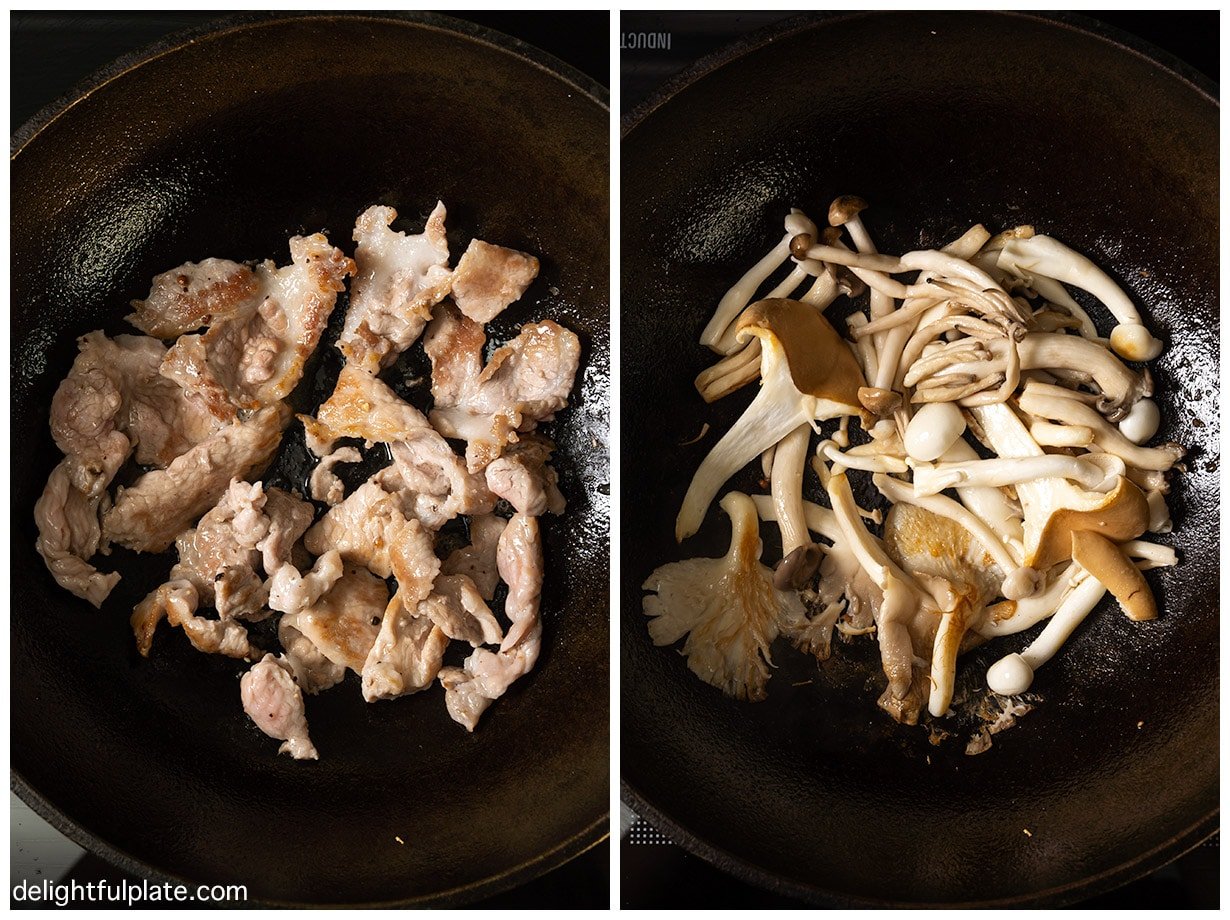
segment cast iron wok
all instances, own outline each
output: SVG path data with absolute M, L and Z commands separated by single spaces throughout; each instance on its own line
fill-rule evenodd
M 453 904 L 517 884 L 560 864 L 606 836 L 608 807 L 608 528 L 607 524 L 608 188 L 606 92 L 553 59 L 508 38 L 440 17 L 249 19 L 161 47 L 139 60 L 124 62 L 73 101 L 37 119 L 19 135 L 12 167 L 13 502 L 12 759 L 14 787 L 34 808 L 79 842 L 129 870 L 160 879 L 244 884 L 255 901 L 286 904 Z M 572 404 L 555 425 L 568 515 L 546 522 L 545 650 L 534 673 L 495 705 L 472 736 L 449 720 L 439 690 L 369 707 L 353 683 L 307 701 L 319 763 L 292 762 L 246 721 L 238 701 L 239 663 L 196 653 L 173 631 L 159 632 L 149 661 L 136 657 L 127 619 L 133 603 L 163 577 L 172 558 L 111 557 L 126 577 L 100 612 L 57 588 L 34 552 L 33 505 L 58 456 L 46 424 L 51 394 L 72 363 L 75 337 L 95 328 L 122 333 L 127 300 L 144 295 L 153 273 L 206 256 L 287 261 L 290 235 L 321 230 L 350 252 L 353 219 L 370 203 L 394 203 L 408 227 L 420 223 L 438 197 L 446 201 L 454 257 L 473 235 L 540 254 L 544 270 L 525 298 L 499 321 L 498 339 L 532 318 L 553 317 L 582 336 L 583 362 Z M 325 344 L 294 400 L 304 410 L 320 398 L 337 353 Z M 301 432 L 296 423 L 270 480 L 303 488 Z
M 1218 308 L 1218 105 L 1207 88 L 1126 45 L 1070 24 L 1021 14 L 858 14 L 796 21 L 703 63 L 630 118 L 622 144 L 623 520 L 621 620 L 622 772 L 628 802 L 694 852 L 741 877 L 798 897 L 855 904 L 1059 904 L 1106 889 L 1177 857 L 1215 830 L 1218 805 Z M 780 236 L 782 215 L 794 204 L 821 220 L 838 194 L 860 194 L 872 203 L 863 217 L 881 249 L 894 253 L 947 241 L 978 221 L 995 230 L 1031 222 L 1090 255 L 1128 288 L 1170 347 L 1152 367 L 1165 422 L 1159 438 L 1181 441 L 1191 452 L 1170 498 L 1182 566 L 1150 576 L 1164 612 L 1157 622 L 1133 625 L 1107 603 L 1035 680 L 1043 701 L 981 756 L 963 755 L 971 727 L 935 747 L 924 729 L 898 726 L 874 706 L 883 684 L 872 643 L 841 644 L 823 667 L 780 644 L 766 702 L 736 703 L 693 676 L 675 650 L 652 647 L 641 610 L 641 582 L 664 561 L 723 552 L 730 528 L 714 506 L 700 538 L 676 547 L 672 523 L 694 469 L 752 397 L 752 388 L 707 408 L 692 387 L 693 376 L 714 359 L 695 339 L 720 296 Z M 1032 631 L 961 659 L 962 686 L 975 694 L 990 662 L 1032 639 Z M 732 487 L 758 491 L 759 471 L 734 478 Z M 709 436 L 685 447 L 707 420 Z

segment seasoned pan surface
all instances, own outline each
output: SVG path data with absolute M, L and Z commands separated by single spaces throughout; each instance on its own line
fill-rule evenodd
M 1070 23 L 1016 14 L 861 14 L 795 21 L 700 64 L 626 121 L 622 150 L 623 532 L 621 633 L 622 765 L 625 798 L 692 851 L 749 880 L 812 900 L 860 904 L 1058 904 L 1096 893 L 1161 865 L 1214 832 L 1218 806 L 1218 105 L 1207 86 L 1122 43 Z M 939 245 L 980 221 L 994 231 L 1028 222 L 1087 253 L 1127 288 L 1169 347 L 1152 368 L 1165 421 L 1159 439 L 1180 441 L 1191 451 L 1170 500 L 1181 566 L 1149 575 L 1164 614 L 1155 623 L 1133 624 L 1105 603 L 1033 684 L 1043 701 L 981 756 L 964 755 L 968 730 L 934 746 L 925 730 L 897 726 L 874 706 L 882 681 L 873 644 L 841 644 L 822 667 L 780 644 L 766 702 L 739 704 L 694 677 L 676 652 L 652 647 L 641 610 L 641 582 L 664 561 L 723 552 L 729 529 L 714 507 L 700 537 L 679 548 L 673 541 L 673 519 L 694 469 L 753 396 L 747 391 L 706 408 L 691 381 L 713 359 L 695 340 L 721 294 L 780 237 L 780 217 L 793 205 L 820 217 L 837 194 L 861 194 L 873 205 L 862 217 L 886 253 Z M 1036 630 L 963 657 L 959 687 L 978 694 L 988 664 L 1027 643 Z M 730 486 L 756 492 L 759 475 L 746 470 Z M 684 447 L 705 421 L 709 436 Z
M 505 888 L 558 865 L 606 836 L 608 805 L 608 181 L 606 92 L 563 65 L 509 38 L 439 17 L 318 17 L 241 20 L 120 65 L 92 88 L 18 132 L 12 164 L 12 437 L 13 542 L 12 761 L 14 789 L 68 835 L 127 869 L 156 878 L 245 883 L 255 901 L 288 904 L 452 904 Z M 438 197 L 447 203 L 453 257 L 475 236 L 537 253 L 544 268 L 525 298 L 499 320 L 492 337 L 505 339 L 530 319 L 553 318 L 579 333 L 584 351 L 571 406 L 550 430 L 560 445 L 561 486 L 570 501 L 567 516 L 545 522 L 544 652 L 536 670 L 492 707 L 473 736 L 449 720 L 439 690 L 369 707 L 353 682 L 306 703 L 319 763 L 292 762 L 246 720 L 239 703 L 237 663 L 193 652 L 180 635 L 160 631 L 150 660 L 137 657 L 126 619 L 133 603 L 161 580 L 173 559 L 111 556 L 125 578 L 100 612 L 57 588 L 34 551 L 33 505 L 58 455 L 46 425 L 51 395 L 73 360 L 77 336 L 95 328 L 123 333 L 127 301 L 144 295 L 155 272 L 206 256 L 287 261 L 289 236 L 323 230 L 348 252 L 354 217 L 374 202 L 394 204 L 408 227 L 421 222 Z M 338 360 L 331 345 L 346 305 L 344 298 L 294 404 L 308 411 L 326 394 Z M 300 428 L 294 424 L 268 481 L 301 488 L 305 469 Z M 420 349 L 406 359 L 407 378 L 424 367 Z

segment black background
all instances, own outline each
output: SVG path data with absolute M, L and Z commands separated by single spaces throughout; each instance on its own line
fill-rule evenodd
M 745 884 L 670 843 L 630 842 L 658 836 L 642 824 L 620 842 L 620 901 L 623 908 L 742 907 L 804 907 L 803 903 Z M 620 15 L 620 33 L 670 33 L 670 49 L 620 50 L 621 116 L 629 113 L 652 95 L 663 83 L 704 56 L 730 45 L 749 33 L 791 17 L 796 13 L 767 11 L 730 13 L 626 12 Z M 1076 906 L 1090 908 L 1217 908 L 1219 901 L 1218 837 L 1152 875 Z M 1216 83 L 1219 79 L 1219 16 L 1218 12 L 1099 12 L 1090 18 L 1144 40 L 1186 63 Z
M 55 102 L 98 69 L 120 57 L 143 48 L 171 34 L 188 29 L 198 29 L 226 14 L 214 12 L 90 13 L 35 13 L 11 13 L 11 130 L 15 129 L 45 106 Z M 508 13 L 448 13 L 515 37 L 556 56 L 606 87 L 610 62 L 608 14 L 604 11 L 560 14 Z M 557 870 L 516 889 L 479 902 L 476 907 L 585 907 L 605 909 L 609 904 L 610 841 L 605 841 Z M 60 881 L 86 883 L 105 879 L 113 885 L 134 877 L 88 853 Z

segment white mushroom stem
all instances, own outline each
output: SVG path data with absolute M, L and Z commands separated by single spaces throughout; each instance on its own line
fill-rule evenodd
M 1022 410 L 1032 415 L 1051 420 L 1090 428 L 1094 434 L 1094 444 L 1101 450 L 1121 457 L 1128 465 L 1147 470 L 1168 471 L 1184 454 L 1183 448 L 1170 443 L 1153 449 L 1134 444 L 1095 410 L 1076 400 L 1040 394 L 1027 389 L 1020 395 L 1019 404 Z
M 876 254 L 878 250 L 857 213 L 844 225 L 850 233 L 858 251 L 867 254 Z M 894 310 L 895 302 L 893 298 L 881 290 L 872 287 L 869 298 L 870 319 L 874 320 L 890 315 Z M 878 355 L 883 352 L 885 338 L 884 333 L 878 333 L 873 336 L 878 364 Z M 877 379 L 877 374 L 866 376 L 870 380 Z
M 835 544 L 841 543 L 843 539 L 842 532 L 833 510 L 809 501 L 802 501 L 804 518 L 808 531 L 824 538 Z M 772 496 L 766 495 L 751 495 L 752 500 L 755 504 L 758 516 L 767 523 L 775 523 L 779 520 Z
M 795 429 L 777 444 L 771 471 L 771 492 L 781 537 L 783 559 L 800 547 L 811 543 L 805 520 L 802 494 L 804 472 L 812 428 L 805 424 Z
M 1146 492 L 1146 499 L 1150 515 L 1149 531 L 1153 533 L 1170 533 L 1173 527 L 1164 492 L 1156 489 Z
M 1053 615 L 1066 596 L 1079 581 L 1087 576 L 1087 572 L 1075 563 L 1070 563 L 1045 589 L 1029 597 L 1016 601 L 1002 601 L 988 608 L 988 614 L 976 628 L 977 633 L 987 639 L 1020 633 Z
M 862 326 L 868 322 L 866 315 L 862 313 L 854 313 L 847 318 L 847 326 L 851 333 L 855 335 L 855 341 L 851 347 L 863 372 L 864 379 L 869 380 L 876 379 L 878 371 L 878 357 L 873 337 L 858 337 L 856 333 Z
M 752 299 L 758 289 L 791 255 L 790 241 L 800 233 L 816 234 L 816 226 L 800 211 L 794 208 L 785 220 L 785 236 L 723 296 L 713 316 L 702 332 L 700 340 L 702 344 L 722 354 L 730 354 L 737 346 L 731 331 L 735 320 Z
M 1040 635 L 1021 654 L 1011 654 L 992 665 L 987 674 L 987 684 L 992 691 L 1005 696 L 1017 695 L 1026 691 L 1032 683 L 1035 671 L 1052 658 L 1076 629 L 1093 610 L 1107 590 L 1101 582 L 1091 576 L 1081 581 L 1063 601 Z
M 1098 455 L 1099 462 L 1094 462 L 1094 455 L 1078 458 L 1060 454 L 1018 458 L 1002 458 L 953 463 L 919 464 L 915 467 L 913 485 L 916 496 L 933 495 L 961 485 L 997 487 L 1015 485 L 1023 481 L 1053 478 L 1069 479 L 1089 491 L 1111 491 L 1125 471 L 1125 466 L 1119 458 L 1108 455 Z
M 1109 309 L 1119 323 L 1110 335 L 1111 347 L 1120 355 L 1130 360 L 1147 361 L 1158 357 L 1164 344 L 1145 329 L 1139 311 L 1122 289 L 1088 258 L 1047 236 L 1036 234 L 1033 238 L 1009 240 L 998 257 L 999 264 L 1009 270 L 1041 275 L 1079 287 L 1096 297 Z
M 762 452 L 761 456 L 762 472 L 765 479 L 771 479 L 777 446 L 776 444 Z
M 1174 548 L 1142 540 L 1133 540 L 1121 544 L 1121 548 L 1128 556 L 1137 561 L 1137 566 L 1143 570 L 1147 568 L 1170 567 L 1178 564 L 1177 553 Z
M 851 469 L 872 472 L 902 474 L 909 472 L 909 465 L 903 459 L 883 454 L 861 454 L 841 451 L 832 441 L 824 441 L 817 447 L 817 453 L 831 461 Z
M 905 573 L 889 558 L 882 545 L 866 529 L 861 523 L 844 469 L 836 469 L 829 478 L 828 489 L 834 512 L 843 533 L 843 544 L 849 547 L 861 566 L 883 594 L 883 601 L 877 619 L 878 635 L 883 663 L 891 695 L 897 700 L 903 699 L 909 691 L 912 681 L 912 668 L 902 663 L 908 660 L 912 666 L 912 644 L 908 624 L 923 599 L 923 593 Z
M 1060 425 L 1043 421 L 1036 421 L 1031 424 L 1029 432 L 1040 446 L 1046 446 L 1070 448 L 1087 447 L 1092 445 L 1094 435 L 1092 429 L 1082 426 Z
M 996 534 L 1000 535 L 1013 554 L 1015 558 L 1023 558 L 1023 525 L 1019 509 L 1009 502 L 1000 488 L 963 485 L 956 488 L 959 499 L 976 516 L 987 523 Z M 944 462 L 963 462 L 980 460 L 979 455 L 965 440 L 957 438 L 941 457 Z
M 913 504 L 953 521 L 967 530 L 979 542 L 1006 575 L 1001 589 L 1004 597 L 1014 600 L 1026 597 L 1036 592 L 1042 576 L 1033 569 L 1022 566 L 1002 538 L 983 521 L 957 501 L 942 495 L 916 496 L 911 485 L 882 474 L 875 474 L 872 482 L 891 501 Z
M 709 403 L 714 402 L 750 383 L 759 375 L 761 352 L 761 346 L 758 338 L 754 338 L 739 349 L 728 354 L 713 365 L 701 372 L 695 379 L 696 388 L 704 400 Z
M 1161 417 L 1159 409 L 1154 401 L 1143 397 L 1133 405 L 1127 414 L 1118 423 L 1119 430 L 1127 439 L 1138 445 L 1144 444 L 1156 434 L 1160 426 Z

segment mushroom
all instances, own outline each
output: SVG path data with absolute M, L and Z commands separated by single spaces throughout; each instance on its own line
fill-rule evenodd
M 1151 439 L 1157 432 L 1160 426 L 1160 412 L 1155 402 L 1150 399 L 1142 398 L 1135 403 L 1124 417 L 1117 423 L 1121 434 L 1134 444 L 1140 445 Z
M 903 439 L 907 454 L 912 460 L 933 461 L 943 455 L 964 433 L 966 423 L 961 410 L 951 403 L 928 403 L 918 409 L 907 425 Z
M 1110 335 L 1110 347 L 1122 357 L 1135 361 L 1148 361 L 1158 357 L 1164 344 L 1147 330 L 1136 307 L 1119 286 L 1089 259 L 1050 237 L 1043 235 L 1035 235 L 1027 239 L 1017 238 L 1006 241 L 998 257 L 998 264 L 1010 271 L 1036 276 L 1040 275 L 1081 288 L 1099 299 L 1115 317 L 1118 323 Z
M 1016 600 L 1002 600 L 987 608 L 987 614 L 974 629 L 986 639 L 1019 633 L 1052 616 L 1069 592 L 1087 573 L 1074 563 L 1069 563 L 1044 589 L 1027 598 Z
M 756 509 L 749 495 L 730 491 L 719 504 L 731 519 L 731 543 L 726 556 L 717 559 L 701 558 L 667 564 L 654 571 L 641 587 L 650 593 L 643 599 L 643 611 L 649 618 L 649 632 L 656 645 L 670 645 L 687 635 L 683 650 L 689 668 L 701 678 L 733 698 L 757 701 L 765 698 L 770 660 L 769 648 L 781 630 L 781 621 L 806 619 L 802 602 L 795 592 L 774 588 L 771 571 L 760 562 L 761 544 Z
M 1034 421 L 1029 428 L 1029 433 L 1040 446 L 1047 446 L 1067 448 L 1087 448 L 1092 445 L 1094 434 L 1092 429 L 1082 426 L 1061 425 L 1042 421 Z
M 716 493 L 734 473 L 799 426 L 858 412 L 857 389 L 864 384 L 851 350 L 828 322 L 809 305 L 789 300 L 768 300 L 755 303 L 739 321 L 737 335 L 745 339 L 753 335 L 761 339 L 761 388 L 755 399 L 700 465 L 688 489 L 676 522 L 676 538 L 680 541 L 695 533 Z
M 987 671 L 987 685 L 993 692 L 1007 696 L 1023 694 L 1032 684 L 1035 671 L 1053 657 L 1063 644 L 1096 606 L 1107 590 L 1097 578 L 1086 576 L 1064 599 L 1041 633 L 1023 652 L 1010 654 L 993 664 Z
M 1155 619 L 1158 615 L 1155 598 L 1141 573 L 1121 547 L 1100 534 L 1092 531 L 1079 531 L 1072 534 L 1071 556 L 1073 560 L 1101 582 L 1114 596 L 1129 619 L 1139 621 Z
M 1024 514 L 1024 564 L 1040 571 L 1071 557 L 1071 533 L 1083 530 L 1094 530 L 1118 542 L 1136 538 L 1147 530 L 1150 516 L 1143 492 L 1122 475 L 1113 489 L 1106 492 L 1089 492 L 1061 478 L 1028 480 L 1015 484 Z M 1042 452 L 1011 408 L 1003 403 L 972 409 L 981 431 L 1000 458 L 1020 458 L 1042 456 Z
M 1043 454 L 1030 457 L 1008 458 L 915 465 L 913 482 L 915 494 L 919 496 L 933 495 L 961 485 L 1000 487 L 1038 479 L 1061 478 L 1073 481 L 1086 490 L 1100 492 L 1112 490 L 1126 470 L 1122 460 L 1110 454 L 1088 454 L 1079 458 L 1061 454 Z
M 729 354 L 736 346 L 735 337 L 729 333 L 737 318 L 751 300 L 761 284 L 791 256 L 791 242 L 797 235 L 805 233 L 814 237 L 817 231 L 816 225 L 801 211 L 793 208 L 784 220 L 785 234 L 776 246 L 755 265 L 723 296 L 713 316 L 702 332 L 700 343 L 722 354 Z
M 818 568 L 821 560 L 819 553 L 810 539 L 804 515 L 802 490 L 805 466 L 810 442 L 811 426 L 803 423 L 778 443 L 775 451 L 771 475 L 771 493 L 781 535 L 783 563 L 776 572 L 775 583 L 779 588 L 800 587 L 807 583 Z
M 1043 393 L 1027 385 L 1018 400 L 1020 408 L 1031 415 L 1068 424 L 1089 428 L 1093 433 L 1093 444 L 1101 450 L 1121 457 L 1126 464 L 1141 469 L 1163 471 L 1168 470 L 1181 459 L 1185 451 L 1177 444 L 1169 443 L 1153 448 L 1143 447 L 1132 442 L 1096 411 L 1077 400 Z

